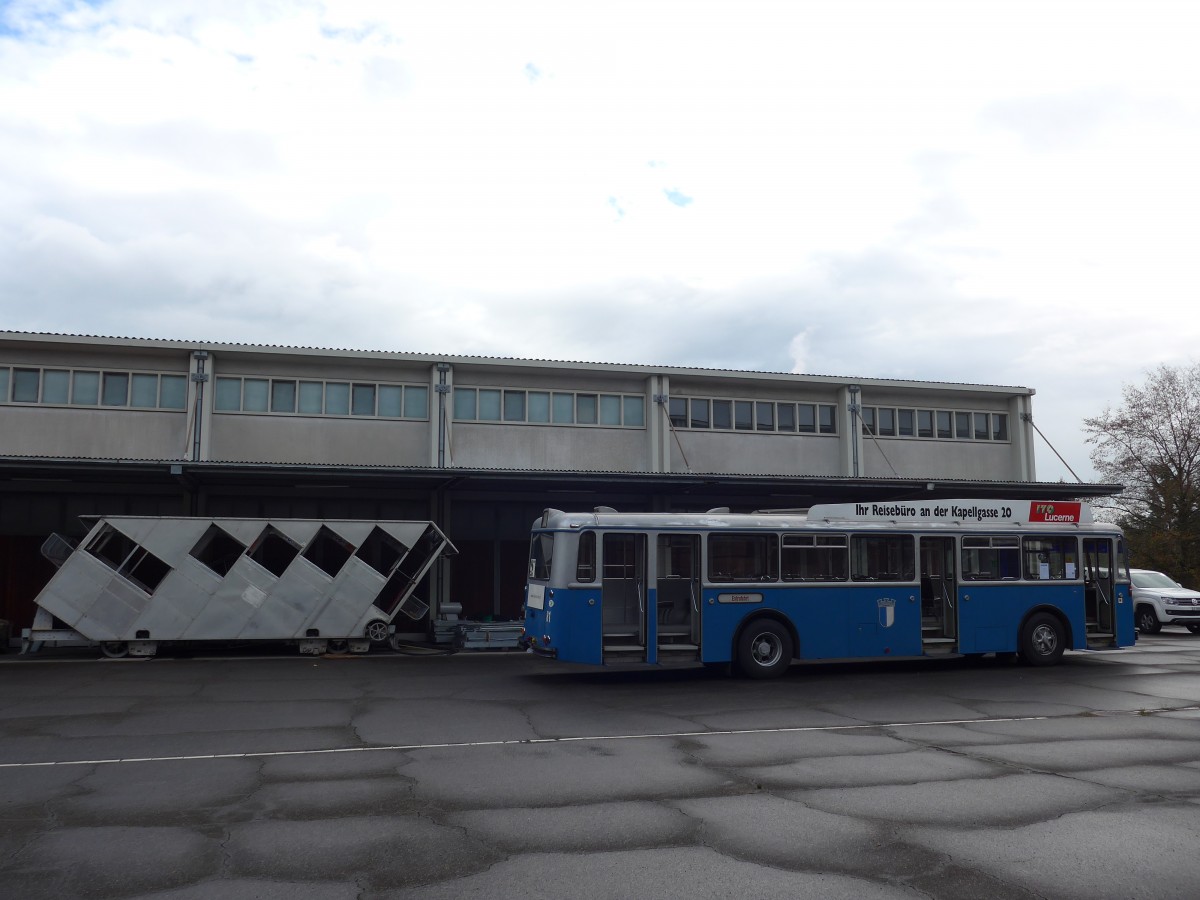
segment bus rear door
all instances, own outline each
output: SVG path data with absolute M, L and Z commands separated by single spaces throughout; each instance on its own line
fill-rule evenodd
M 647 536 L 641 533 L 625 532 L 609 532 L 603 534 L 601 563 L 602 569 L 602 655 L 605 662 L 624 661 L 628 662 L 647 661 L 647 598 L 646 594 L 647 556 Z
M 701 619 L 699 601 L 701 593 L 700 536 L 688 534 L 660 534 L 657 538 L 655 589 L 652 600 L 654 609 L 655 642 L 658 662 L 693 661 L 699 659 L 701 638 L 700 629 Z
M 951 537 L 937 537 L 922 536 L 919 542 L 922 637 L 922 647 L 925 654 L 954 652 L 958 649 L 959 621 L 957 605 L 958 591 L 957 584 L 955 539 Z

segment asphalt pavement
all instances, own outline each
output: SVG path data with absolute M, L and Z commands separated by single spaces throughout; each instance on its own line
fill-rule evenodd
M 561 664 L 515 652 L 308 658 L 281 652 L 106 661 L 74 651 L 0 657 L 0 896 L 31 898 L 594 898 L 1188 898 L 1200 897 L 1200 637 L 1168 628 L 1125 651 L 1068 654 L 1058 668 L 1034 669 L 997 659 L 794 666 L 783 679 L 758 683 L 705 669 L 611 671 Z

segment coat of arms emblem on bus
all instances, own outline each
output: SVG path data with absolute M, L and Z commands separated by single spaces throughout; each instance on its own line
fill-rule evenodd
M 880 598 L 877 602 L 879 614 L 879 622 L 882 628 L 889 628 L 894 624 L 895 604 L 895 600 L 890 598 Z

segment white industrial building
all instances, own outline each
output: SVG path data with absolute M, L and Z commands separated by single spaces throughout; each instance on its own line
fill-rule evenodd
M 37 549 L 50 532 L 82 533 L 81 514 L 390 519 L 433 519 L 455 543 L 460 556 L 436 569 L 427 587 L 431 604 L 453 600 L 472 618 L 519 616 L 529 524 L 548 506 L 570 509 L 674 510 L 792 508 L 823 502 L 951 497 L 1086 498 L 1116 493 L 1117 485 L 1039 483 L 1035 475 L 1032 388 L 745 371 L 7 332 L 0 332 L 0 617 L 20 629 L 33 615 L 32 599 L 53 572 Z

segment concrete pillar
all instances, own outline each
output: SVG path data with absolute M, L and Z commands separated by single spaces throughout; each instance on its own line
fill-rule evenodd
M 648 452 L 648 472 L 671 472 L 671 438 L 667 399 L 670 395 L 670 380 L 668 375 L 652 375 L 646 381 L 646 421 Z
M 1028 395 L 1016 395 L 1010 399 L 1009 408 L 1010 435 L 1012 456 L 1012 479 L 1020 481 L 1036 481 L 1035 433 L 1032 422 L 1032 393 Z
M 202 461 L 210 459 L 211 430 L 214 402 L 217 365 L 215 355 L 208 350 L 192 350 L 189 365 L 187 403 L 189 427 L 187 437 L 188 446 L 183 458 L 195 461 Z
M 863 404 L 859 385 L 848 385 L 839 389 L 837 403 L 837 419 L 838 435 L 841 454 L 841 475 L 847 477 L 862 477 L 866 475 L 863 450 L 862 433 L 857 410 Z
M 439 362 L 430 367 L 429 390 L 430 399 L 429 420 L 429 466 L 436 468 L 444 468 L 453 467 L 453 443 L 452 439 L 453 421 L 453 366 L 445 362 Z

